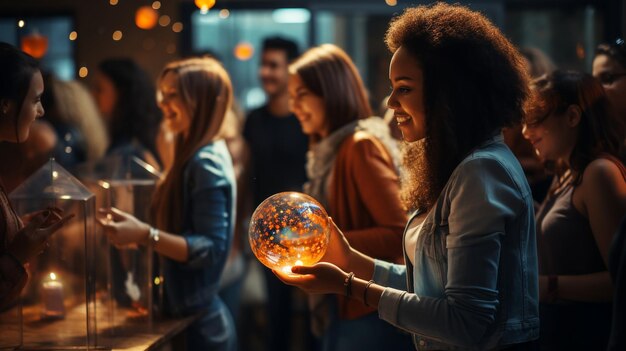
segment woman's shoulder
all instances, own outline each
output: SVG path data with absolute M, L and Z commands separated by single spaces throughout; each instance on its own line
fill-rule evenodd
M 525 175 L 521 166 L 509 148 L 502 142 L 495 142 L 484 147 L 478 148 L 461 161 L 451 176 L 451 180 L 457 183 L 472 182 L 474 178 L 481 181 L 476 183 L 493 182 L 505 183 L 513 185 L 524 195 L 530 194 L 530 190 Z
M 626 177 L 624 165 L 617 159 L 600 157 L 590 162 L 584 170 L 582 180 L 579 187 L 586 189 L 613 191 L 617 191 L 619 187 L 623 187 L 626 186 Z
M 189 176 L 198 179 L 217 180 L 223 178 L 229 178 L 232 174 L 232 161 L 224 140 L 220 140 L 205 145 L 198 149 L 190 160 L 187 166 L 187 172 Z

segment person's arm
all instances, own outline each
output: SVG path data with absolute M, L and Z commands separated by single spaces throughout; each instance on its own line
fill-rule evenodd
M 376 258 L 394 260 L 402 257 L 402 235 L 407 219 L 406 212 L 403 208 L 400 199 L 399 179 L 391 159 L 385 155 L 385 150 L 368 136 L 364 137 L 358 133 L 354 136 L 356 140 L 351 151 L 349 163 L 349 172 L 359 192 L 360 199 L 368 213 L 372 218 L 374 222 L 371 227 L 355 230 L 345 231 L 344 234 L 353 248 Z
M 229 237 L 228 229 L 230 219 L 233 214 L 228 204 L 229 186 L 222 172 L 222 165 L 217 164 L 219 160 L 208 158 L 201 161 L 190 170 L 195 186 L 190 193 L 190 203 L 187 208 L 191 213 L 193 231 L 181 235 L 159 231 L 159 241 L 153 244 L 156 251 L 161 254 L 172 259 L 187 264 L 183 267 L 195 269 L 203 267 L 211 267 L 213 263 L 222 259 L 227 253 L 227 245 Z M 111 242 L 115 245 L 127 245 L 133 243 L 148 244 L 150 226 L 131 215 L 113 208 L 109 210 L 104 209 L 100 212 L 112 215 L 113 221 L 99 220 Z
M 608 266 L 609 251 L 612 239 L 626 210 L 626 182 L 618 167 L 611 161 L 604 159 L 598 159 L 589 164 L 584 173 L 582 182 L 577 189 L 582 199 L 583 207 L 582 212 L 587 215 L 595 241 L 604 262 Z M 548 276 L 540 276 L 539 280 L 540 292 L 540 299 L 544 301 L 550 298 L 575 301 L 598 302 L 610 302 L 613 298 L 613 286 L 608 269 L 605 271 L 579 275 L 560 275 L 556 277 L 558 286 L 556 296 L 548 295 Z
M 16 301 L 27 281 L 27 274 L 21 263 L 16 258 L 9 254 L 5 253 L 0 254 L 0 311 L 4 310 Z

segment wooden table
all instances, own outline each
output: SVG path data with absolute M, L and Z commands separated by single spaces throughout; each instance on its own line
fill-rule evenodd
M 110 310 L 106 310 L 99 303 L 97 307 L 98 315 L 96 321 L 97 328 L 96 345 L 93 349 L 100 350 L 154 350 L 180 337 L 185 329 L 200 317 L 199 315 L 178 319 L 155 319 L 150 326 L 147 320 L 128 318 L 129 310 L 115 307 L 112 319 Z M 37 314 L 40 308 L 23 308 L 24 323 L 22 350 L 33 350 L 86 349 L 87 337 L 86 309 L 84 303 L 67 311 L 65 318 L 57 320 L 43 320 Z

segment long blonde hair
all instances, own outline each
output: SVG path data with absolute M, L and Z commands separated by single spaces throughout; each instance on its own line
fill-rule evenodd
M 76 81 L 66 82 L 51 78 L 52 90 L 55 100 L 55 105 L 58 118 L 62 121 L 76 126 L 84 136 L 87 149 L 87 161 L 93 161 L 101 159 L 105 154 L 108 147 L 108 142 L 105 126 L 99 112 L 95 102 L 89 91 L 80 83 Z
M 225 115 L 230 107 L 232 99 L 232 86 L 229 76 L 219 62 L 211 58 L 191 58 L 170 63 L 165 67 L 160 76 L 159 80 L 163 79 L 166 74 L 171 72 L 177 75 L 177 90 L 186 107 L 191 120 L 189 132 L 186 138 L 181 133 L 176 138 L 174 144 L 174 160 L 163 181 L 157 190 L 152 203 L 152 218 L 156 226 L 160 229 L 176 233 L 182 230 L 183 172 L 186 165 L 200 147 L 221 138 Z

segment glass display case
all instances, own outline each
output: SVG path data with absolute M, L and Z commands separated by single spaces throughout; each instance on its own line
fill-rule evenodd
M 97 285 L 106 286 L 108 293 L 102 301 L 107 307 L 106 329 L 109 335 L 116 336 L 123 332 L 122 328 L 129 326 L 151 328 L 154 317 L 158 313 L 162 298 L 162 276 L 158 268 L 158 260 L 151 247 L 137 245 L 118 247 L 112 246 L 103 234 L 96 235 L 100 243 L 97 255 L 103 258 L 106 263 L 106 275 L 99 274 Z M 155 168 L 133 155 L 111 156 L 101 162 L 79 168 L 78 175 L 96 195 L 96 207 L 101 208 L 115 208 L 131 214 L 143 221 L 148 221 L 151 202 L 160 174 Z
M 93 193 L 54 160 L 50 160 L 9 195 L 12 204 L 17 213 L 21 216 L 50 207 L 62 208 L 64 215 L 74 214 L 74 218 L 50 237 L 47 247 L 42 253 L 31 260 L 25 267 L 28 274 L 28 281 L 21 295 L 22 322 L 22 349 L 92 349 L 98 347 L 98 332 L 96 318 L 102 307 L 98 303 L 97 296 L 107 291 L 98 291 L 95 284 L 96 268 L 100 263 L 96 259 L 96 236 L 95 198 Z

